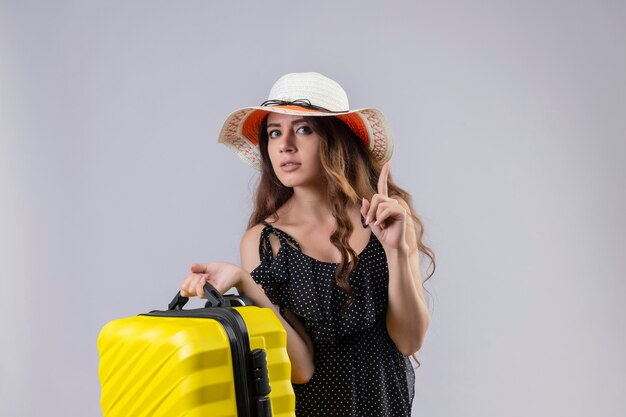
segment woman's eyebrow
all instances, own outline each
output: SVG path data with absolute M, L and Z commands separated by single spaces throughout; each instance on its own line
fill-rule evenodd
M 294 125 L 298 123 L 305 122 L 306 122 L 306 119 L 304 118 L 299 118 L 301 119 L 296 119 L 291 122 L 291 125 Z M 280 127 L 280 124 L 278 123 L 269 123 L 268 122 L 267 127 Z

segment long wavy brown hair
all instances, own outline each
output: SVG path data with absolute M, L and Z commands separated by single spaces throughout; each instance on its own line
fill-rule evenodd
M 320 148 L 320 157 L 328 190 L 327 194 L 333 216 L 336 220 L 337 226 L 330 238 L 331 243 L 340 251 L 341 260 L 336 269 L 335 277 L 337 284 L 347 292 L 351 300 L 352 292 L 349 282 L 349 276 L 358 266 L 358 256 L 348 243 L 354 229 L 346 208 L 361 203 L 362 196 L 370 200 L 376 192 L 382 165 L 376 162 L 360 138 L 340 119 L 330 116 L 324 117 L 306 117 L 312 129 L 322 137 Z M 277 210 L 293 195 L 293 189 L 282 185 L 272 167 L 267 148 L 268 142 L 267 115 L 261 124 L 258 137 L 262 163 L 262 171 L 256 191 L 254 208 L 249 220 L 248 229 L 269 217 L 278 220 Z M 394 183 L 390 174 L 388 178 L 388 193 L 390 197 L 400 197 L 408 204 L 415 227 L 419 251 L 429 258 L 432 268 L 424 282 L 431 278 L 435 271 L 435 256 L 432 250 L 423 243 L 424 228 L 422 222 L 414 211 L 409 193 Z

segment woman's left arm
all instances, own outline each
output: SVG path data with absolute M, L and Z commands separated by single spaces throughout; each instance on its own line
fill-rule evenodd
M 429 323 L 429 314 L 423 291 L 421 275 L 419 267 L 419 253 L 416 243 L 414 248 L 409 244 L 407 248 L 395 249 L 385 249 L 388 263 L 389 275 L 388 303 L 386 321 L 388 333 L 402 354 L 408 356 L 418 351 L 422 346 Z
M 419 264 L 419 255 L 417 235 L 408 204 L 400 198 L 390 198 L 387 193 L 387 178 L 389 171 L 389 162 L 383 166 L 378 183 L 378 193 L 372 197 L 371 202 L 364 198 L 361 210 L 372 230 L 383 246 L 387 257 L 389 273 L 388 303 L 386 321 L 388 333 L 398 349 L 403 355 L 408 356 L 416 352 L 421 348 L 429 323 L 429 314 L 422 286 L 422 282 Z

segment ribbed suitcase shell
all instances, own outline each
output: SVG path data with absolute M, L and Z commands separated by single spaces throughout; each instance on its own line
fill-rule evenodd
M 98 349 L 100 353 L 99 376 L 101 384 L 101 405 L 104 417 L 174 417 L 178 416 L 195 417 L 217 417 L 238 416 L 230 342 L 224 327 L 216 320 L 209 318 L 180 317 L 137 316 L 112 321 L 103 327 L 98 338 Z M 252 306 L 233 308 L 242 316 L 247 328 L 251 350 L 264 349 L 267 354 L 267 364 L 271 391 L 269 395 L 273 417 L 295 417 L 295 399 L 290 379 L 290 364 L 286 349 L 286 333 L 279 321 L 271 310 Z

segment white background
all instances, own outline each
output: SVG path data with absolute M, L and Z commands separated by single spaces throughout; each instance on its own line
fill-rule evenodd
M 436 276 L 426 284 L 433 321 L 420 354 L 413 415 L 434 417 L 623 416 L 626 411 L 626 308 L 626 220 L 626 4 L 619 1 L 315 1 L 1 1 L 0 4 L 0 416 L 99 416 L 98 330 L 110 320 L 166 306 L 192 262 L 215 260 L 238 262 L 238 245 L 250 212 L 255 173 L 215 139 L 223 121 L 236 108 L 261 103 L 280 74 L 316 70 L 338 81 L 347 91 L 353 108 L 375 106 L 384 111 L 394 132 L 396 149 L 391 171 L 396 181 L 410 191 L 426 229 L 426 241 L 437 254 Z

